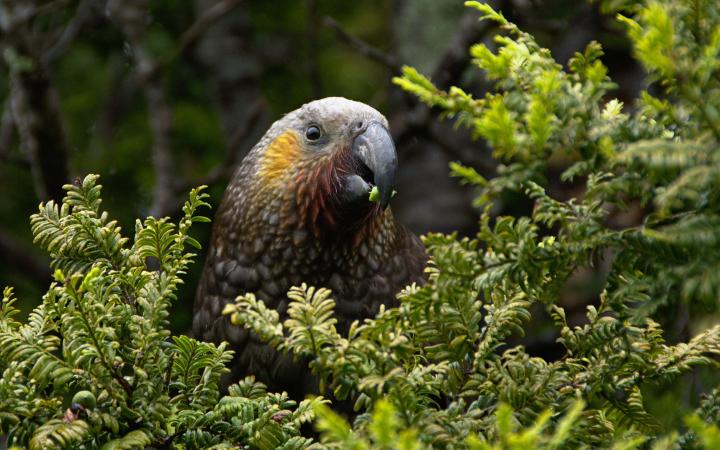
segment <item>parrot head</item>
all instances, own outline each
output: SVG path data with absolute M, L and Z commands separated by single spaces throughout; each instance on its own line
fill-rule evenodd
M 397 156 L 385 116 L 366 104 L 338 97 L 330 97 L 311 102 L 286 115 L 272 125 L 266 134 L 247 156 L 240 170 L 239 177 L 245 181 L 252 192 L 249 199 L 255 206 L 264 205 L 265 210 L 278 209 L 278 214 L 269 216 L 285 227 L 306 227 L 318 235 L 329 228 L 335 229 L 348 227 L 384 213 L 392 196 L 397 166 Z M 371 201 L 370 193 L 375 187 L 378 195 L 377 201 Z M 248 195 L 248 189 L 243 189 L 244 194 Z

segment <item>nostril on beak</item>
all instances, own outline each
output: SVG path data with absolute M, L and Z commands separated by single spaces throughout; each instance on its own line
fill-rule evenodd
M 355 129 L 357 130 L 361 130 L 363 128 L 364 124 L 364 122 L 362 121 L 358 121 L 357 123 L 356 121 Z

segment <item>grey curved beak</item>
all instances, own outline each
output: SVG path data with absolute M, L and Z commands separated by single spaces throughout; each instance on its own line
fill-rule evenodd
M 359 159 L 372 173 L 372 182 L 378 189 L 380 196 L 380 203 L 384 210 L 387 206 L 392 196 L 397 168 L 397 156 L 393 140 L 388 130 L 382 124 L 375 122 L 371 122 L 368 126 L 365 131 L 355 138 L 352 145 L 352 149 Z

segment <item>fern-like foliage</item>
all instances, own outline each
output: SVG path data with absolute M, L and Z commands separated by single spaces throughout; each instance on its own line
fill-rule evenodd
M 717 385 L 679 427 L 670 426 L 648 408 L 648 393 L 703 367 L 716 368 L 720 352 L 720 237 L 720 10 L 710 1 L 660 0 L 602 0 L 600 10 L 617 15 L 648 75 L 648 91 L 641 93 L 632 111 L 615 99 L 600 45 L 592 42 L 563 68 L 530 36 L 485 3 L 466 2 L 505 31 L 493 44 L 478 44 L 469 49 L 474 63 L 495 86 L 480 99 L 455 87 L 444 92 L 412 67 L 394 82 L 484 139 L 501 165 L 491 180 L 457 162 L 451 165 L 451 175 L 477 190 L 475 205 L 483 211 L 476 236 L 429 234 L 422 239 L 431 257 L 425 285 L 411 285 L 398 294 L 399 305 L 351 326 L 347 337 L 336 331 L 331 291 L 304 285 L 291 289 L 286 321 L 249 292 L 224 309 L 234 323 L 248 328 L 275 347 L 307 361 L 320 380 L 321 393 L 355 407 L 351 418 L 320 396 L 295 403 L 284 393 L 271 393 L 250 377 L 231 386 L 222 396 L 218 384 L 231 355 L 224 345 L 216 346 L 168 333 L 167 313 L 193 255 L 186 248 L 199 246 L 188 232 L 206 198 L 200 189 L 192 191 L 179 223 L 152 218 L 137 222 L 132 245 L 102 208 L 95 175 L 69 187 L 62 204 L 44 203 L 30 221 L 36 242 L 52 256 L 55 280 L 40 304 L 25 321 L 17 321 L 12 290 L 6 288 L 0 308 L 0 429 L 11 444 L 34 448 L 149 448 L 353 449 L 716 448 L 719 444 L 720 396 Z M 573 275 L 600 262 L 604 258 L 598 297 L 578 313 L 570 311 L 560 298 Z M 548 319 L 559 354 L 551 358 L 532 354 L 521 342 L 540 314 Z M 560 155 L 568 162 L 557 182 L 574 184 L 580 195 L 556 199 L 549 188 L 548 162 Z M 493 215 L 509 192 L 534 201 L 533 212 L 517 218 Z M 319 442 L 301 434 L 301 428 L 316 418 Z M 637 213 L 635 222 L 616 221 L 618 212 L 629 209 Z M 707 384 L 719 382 L 711 372 Z
M 0 434 L 6 434 L 8 443 L 34 449 L 69 448 L 99 449 L 245 447 L 264 449 L 302 449 L 311 443 L 299 435 L 300 426 L 313 418 L 314 406 L 324 400 L 309 400 L 297 405 L 283 394 L 267 394 L 263 386 L 248 379 L 230 388 L 229 396 L 221 396 L 219 381 L 232 354 L 224 344 L 217 346 L 182 336 L 171 337 L 166 317 L 187 268 L 194 256 L 187 248 L 200 246 L 188 233 L 192 223 L 209 220 L 195 212 L 207 204 L 201 188 L 192 190 L 179 223 L 150 217 L 137 222 L 132 246 L 108 213 L 101 211 L 100 186 L 95 175 L 88 175 L 80 184 L 64 186 L 68 192 L 62 204 L 44 203 L 30 220 L 36 243 L 51 254 L 55 280 L 39 305 L 24 322 L 17 321 L 12 289 L 5 289 L 0 309 Z
M 477 191 L 475 204 L 484 210 L 478 234 L 472 239 L 431 233 L 423 238 L 431 259 L 425 286 L 410 286 L 398 295 L 400 306 L 381 310 L 375 318 L 351 325 L 349 336 L 338 336 L 330 310 L 334 306 L 327 292 L 303 286 L 290 292 L 290 318 L 283 323 L 256 298 L 245 294 L 226 310 L 236 324 L 246 326 L 278 348 L 310 359 L 310 366 L 336 398 L 352 401 L 358 414 L 352 425 L 326 408 L 319 409 L 321 442 L 330 448 L 572 448 L 604 446 L 622 448 L 672 448 L 687 442 L 712 447 L 717 431 L 717 394 L 706 398 L 700 411 L 678 432 L 648 411 L 644 395 L 701 366 L 716 367 L 720 352 L 720 327 L 714 314 L 710 320 L 694 320 L 720 310 L 720 190 L 718 172 L 720 141 L 720 10 L 711 2 L 660 1 L 602 2 L 601 10 L 612 11 L 627 30 L 638 60 L 645 66 L 653 93 L 642 92 L 633 111 L 609 95 L 614 86 L 602 61 L 602 48 L 595 41 L 571 59 L 566 70 L 530 36 L 485 3 L 466 2 L 505 31 L 492 45 L 478 44 L 469 49 L 474 63 L 496 87 L 480 99 L 455 87 L 443 92 L 432 81 L 409 66 L 394 82 L 448 117 L 453 117 L 487 142 L 500 164 L 496 177 L 488 180 L 473 169 L 453 162 L 451 174 Z M 572 275 L 597 263 L 604 254 L 607 267 L 597 301 L 586 306 L 584 317 L 571 319 L 559 297 Z M 550 316 L 561 355 L 551 359 L 532 355 L 517 341 L 528 331 L 536 313 Z M 568 199 L 553 198 L 548 189 L 548 161 L 561 154 L 568 162 L 558 182 L 580 184 L 582 194 Z M 534 201 L 533 213 L 522 217 L 494 217 L 491 207 L 511 192 Z M 684 329 L 685 340 L 666 330 L 668 318 L 688 313 L 694 326 Z M 635 223 L 614 223 L 617 212 L 631 207 L 640 213 Z

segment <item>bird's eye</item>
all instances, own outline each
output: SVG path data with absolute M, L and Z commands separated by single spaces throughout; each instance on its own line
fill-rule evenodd
M 315 125 L 310 125 L 306 130 L 306 138 L 311 141 L 315 141 L 319 139 L 321 136 L 321 131 L 319 127 Z

